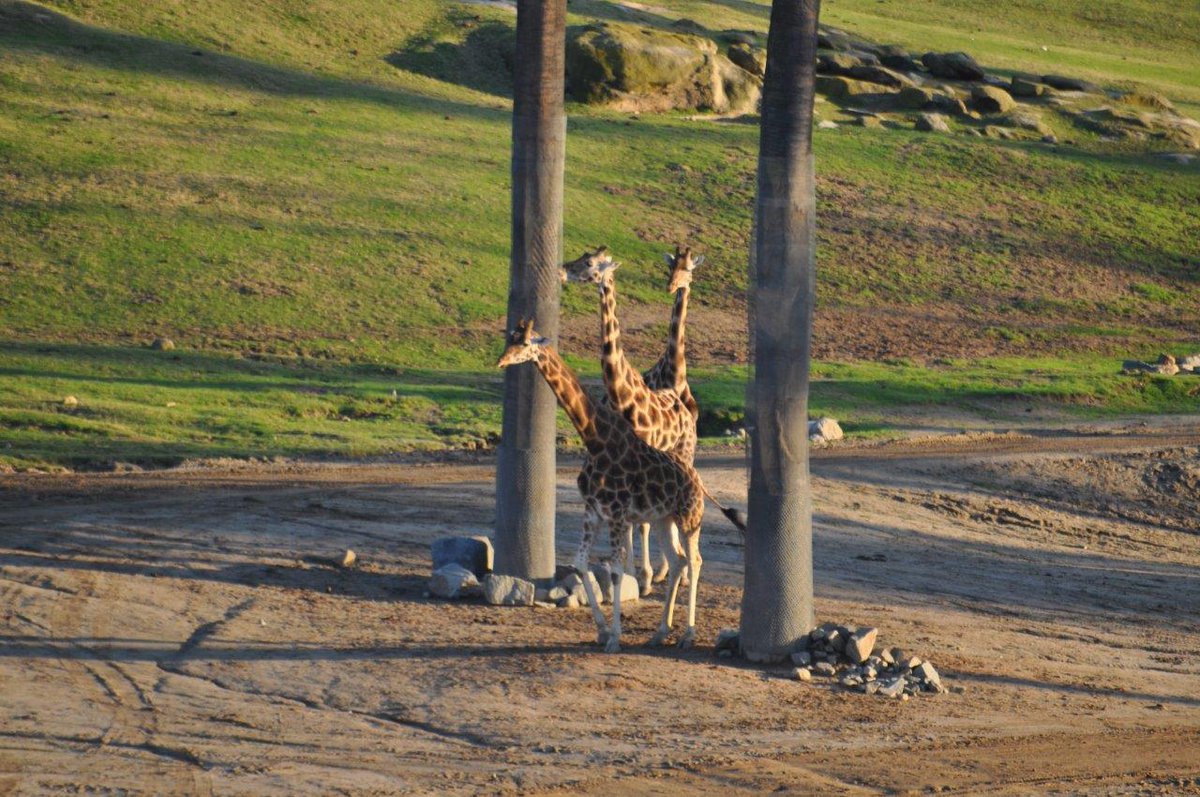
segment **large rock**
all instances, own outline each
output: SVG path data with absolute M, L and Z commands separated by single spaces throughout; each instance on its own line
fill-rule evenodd
M 589 605 L 586 590 L 582 580 L 578 574 L 571 572 L 560 581 L 559 585 L 565 589 L 578 601 L 579 605 L 585 606 Z M 599 605 L 604 603 L 604 593 L 598 580 L 592 572 L 588 571 L 586 575 L 591 582 L 593 593 L 596 597 Z
M 1044 123 L 1044 122 L 1036 113 L 1027 111 L 1013 111 L 1004 119 L 1005 123 L 1013 127 L 1038 133 L 1041 136 L 1053 135 L 1053 130 Z
M 822 417 L 817 419 L 809 421 L 808 432 L 810 443 L 821 444 L 843 439 L 844 435 L 839 423 L 834 418 Z
M 835 100 L 844 100 L 856 97 L 861 97 L 894 92 L 891 88 L 850 78 L 844 76 L 818 75 L 816 79 L 816 88 L 817 92 Z
M 761 78 L 765 75 L 766 57 L 765 50 L 748 46 L 744 44 L 735 44 L 728 47 L 727 54 L 729 60 L 737 66 Z
M 1068 91 L 1078 91 L 1092 93 L 1099 93 L 1102 89 L 1097 85 L 1085 80 L 1053 74 L 1048 74 L 1041 77 L 1041 82 L 1053 88 Z
M 921 65 L 904 49 L 895 45 L 888 45 L 880 48 L 878 58 L 882 65 L 901 72 L 914 73 L 922 71 Z
M 482 592 L 480 584 L 473 572 L 455 563 L 450 563 L 434 571 L 429 582 L 429 592 L 435 596 L 450 599 L 473 597 L 478 597 Z
M 450 564 L 457 564 L 471 571 L 480 579 L 493 569 L 494 552 L 490 540 L 483 536 L 458 536 L 437 538 L 431 545 L 432 569 L 436 571 Z
M 567 88 L 576 99 L 590 103 L 603 103 L 634 111 L 662 111 L 676 109 L 710 110 L 721 113 L 754 112 L 761 94 L 761 79 L 719 53 L 715 41 L 698 36 L 618 24 L 597 24 L 569 30 L 566 50 Z
M 985 85 L 978 85 L 973 88 L 971 96 L 973 105 L 981 111 L 987 113 L 1005 113 L 1013 109 L 1016 105 L 1015 100 L 1004 90 L 997 87 Z
M 1155 111 L 1175 111 L 1173 104 L 1163 96 L 1152 92 L 1134 91 L 1122 95 L 1119 99 L 1120 103 Z
M 949 133 L 950 129 L 943 115 L 932 113 L 923 113 L 918 116 L 915 122 L 914 126 L 916 130 L 926 132 L 934 132 Z
M 1042 96 L 1046 93 L 1047 87 L 1036 80 L 1018 76 L 1014 76 L 1011 80 L 1009 89 L 1009 93 L 1015 97 L 1029 98 Z
M 940 77 L 953 79 L 974 81 L 983 79 L 985 75 L 983 68 L 969 55 L 963 52 L 938 53 L 930 52 L 923 55 L 921 61 L 931 74 Z
M 512 576 L 493 574 L 486 575 L 482 583 L 484 600 L 491 605 L 533 606 L 535 598 L 535 585 L 531 582 Z
M 914 82 L 906 76 L 900 73 L 882 66 L 863 64 L 849 69 L 845 73 L 848 77 L 893 88 L 901 88 L 915 86 Z

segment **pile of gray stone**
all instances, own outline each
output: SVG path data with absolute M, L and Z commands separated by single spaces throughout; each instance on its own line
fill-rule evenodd
M 544 608 L 575 608 L 588 605 L 587 590 L 579 573 L 571 566 L 558 566 L 552 586 L 539 587 L 530 581 L 512 576 L 493 573 L 494 553 L 490 540 L 483 536 L 453 536 L 436 539 L 431 546 L 432 570 L 429 586 L 430 596 L 453 600 L 480 600 L 490 605 L 519 606 L 536 606 Z M 598 565 L 586 574 L 599 604 L 611 603 L 618 588 L 614 575 L 605 565 Z M 620 581 L 620 596 L 623 604 L 639 600 L 639 584 L 632 575 L 625 573 Z
M 798 644 L 790 656 L 793 666 L 792 675 L 796 680 L 807 682 L 819 678 L 828 679 L 847 689 L 879 696 L 905 700 L 921 692 L 940 693 L 947 691 L 935 667 L 928 661 L 907 654 L 897 647 L 883 647 L 878 644 L 878 629 L 873 627 L 850 628 L 832 623 L 825 623 L 814 630 Z M 727 629 L 717 634 L 716 647 L 718 657 L 731 657 L 737 653 L 739 643 L 737 631 Z

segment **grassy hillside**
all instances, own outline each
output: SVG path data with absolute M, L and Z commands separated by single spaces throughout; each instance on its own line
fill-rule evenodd
M 488 439 L 496 420 L 489 400 L 433 396 L 453 418 L 432 417 L 419 388 L 388 375 L 416 373 L 421 384 L 451 386 L 492 364 L 507 291 L 509 125 L 505 55 L 514 15 L 502 8 L 413 0 L 244 3 L 94 0 L 38 4 L 0 0 L 0 438 L 8 438 L 0 462 L 82 462 L 96 441 L 150 440 L 171 459 L 172 442 L 214 436 L 202 416 L 143 412 L 173 380 L 197 381 L 193 404 L 224 406 L 230 445 L 181 449 L 181 453 L 382 451 L 411 445 Z M 949 356 L 1047 357 L 1069 369 L 1068 353 L 1147 355 L 1196 344 L 1200 294 L 1200 170 L 1079 134 L 1076 146 L 1058 147 L 843 127 L 817 133 L 821 225 L 817 351 L 825 359 L 852 363 L 901 357 L 933 384 L 962 370 L 935 362 Z M 622 272 L 623 301 L 667 309 L 657 252 L 683 239 L 709 256 L 696 287 L 695 357 L 712 367 L 728 367 L 744 349 L 742 314 L 757 128 L 668 115 L 633 118 L 599 109 L 570 107 L 565 235 L 568 253 L 604 241 L 628 264 Z M 1138 0 L 1011 3 L 982 10 L 965 0 L 830 0 L 824 18 L 867 37 L 914 47 L 967 49 L 992 68 L 1056 71 L 1163 92 L 1188 113 L 1200 107 L 1200 66 L 1190 31 L 1200 29 L 1200 7 Z M 639 8 L 597 0 L 575 0 L 571 20 L 628 19 L 658 26 L 686 16 L 712 28 L 766 28 L 768 4 L 748 0 L 674 1 Z M 315 415 L 243 383 L 242 372 L 260 367 L 302 382 L 330 371 L 345 383 Z M 1168 401 L 1132 396 L 1141 389 L 1075 385 L 1061 395 L 1118 409 L 1188 409 L 1196 398 L 1171 387 Z M 262 411 L 309 442 L 290 448 L 271 434 L 233 431 Z M 564 295 L 568 329 L 591 330 L 592 296 L 571 290 Z M 736 412 L 738 370 L 710 370 L 717 407 Z M 161 334 L 180 344 L 180 361 L 129 350 Z M 336 402 L 392 396 L 408 399 L 367 417 Z M 60 408 L 64 391 L 95 396 L 87 412 Z M 991 368 L 993 388 L 1022 377 Z M 663 326 L 647 323 L 634 331 L 656 338 Z M 1109 374 L 1112 359 L 1087 361 Z

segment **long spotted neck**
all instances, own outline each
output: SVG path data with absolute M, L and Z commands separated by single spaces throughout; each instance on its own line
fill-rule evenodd
M 574 372 L 562 359 L 555 349 L 548 347 L 543 347 L 535 361 L 536 365 L 580 436 L 585 447 L 591 452 L 597 451 L 603 447 L 596 424 L 596 408 L 591 399 L 583 388 Z
M 621 331 L 616 311 L 615 281 L 610 274 L 600 281 L 602 333 L 602 354 L 601 361 L 605 387 L 613 406 L 627 418 L 632 418 L 640 400 L 646 400 L 649 392 L 642 376 L 628 361 L 621 345 Z
M 685 285 L 677 290 L 671 318 L 667 347 L 664 353 L 650 370 L 645 373 L 645 382 L 652 390 L 669 389 L 676 392 L 694 417 L 699 413 L 687 381 L 685 340 L 686 336 L 685 332 L 690 286 Z

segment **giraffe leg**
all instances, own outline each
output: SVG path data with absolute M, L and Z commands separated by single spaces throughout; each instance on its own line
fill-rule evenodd
M 697 590 L 702 562 L 699 550 L 699 533 L 693 533 L 687 540 L 688 566 L 687 568 L 690 576 L 687 627 L 677 645 L 682 649 L 690 648 L 693 644 L 695 636 L 695 622 Z
M 639 589 L 642 596 L 651 594 L 653 581 L 662 581 L 662 576 L 656 576 L 651 564 L 650 549 L 650 537 L 651 525 L 643 522 L 640 526 L 641 546 L 641 565 L 639 579 Z
M 659 629 L 649 643 L 653 646 L 659 646 L 665 643 L 673 625 L 674 609 L 680 583 L 685 569 L 686 561 L 679 546 L 675 526 L 669 522 L 658 525 L 660 545 L 664 553 L 668 551 L 674 554 L 671 561 L 664 598 L 663 613 Z
M 574 566 L 582 581 L 591 611 L 598 630 L 598 643 L 602 644 L 606 642 L 608 634 L 607 626 L 603 613 L 599 607 L 598 598 L 592 586 L 592 579 L 588 577 L 589 569 L 588 565 L 590 548 L 600 521 L 599 515 L 589 508 L 585 513 L 583 534 L 580 546 L 576 556 Z
M 605 653 L 615 653 L 620 651 L 621 621 L 621 591 L 620 586 L 623 580 L 629 550 L 624 542 L 632 537 L 632 525 L 626 524 L 624 532 L 620 534 L 614 526 L 612 533 L 612 538 L 614 553 L 612 565 L 613 604 L 611 630 L 605 646 Z

